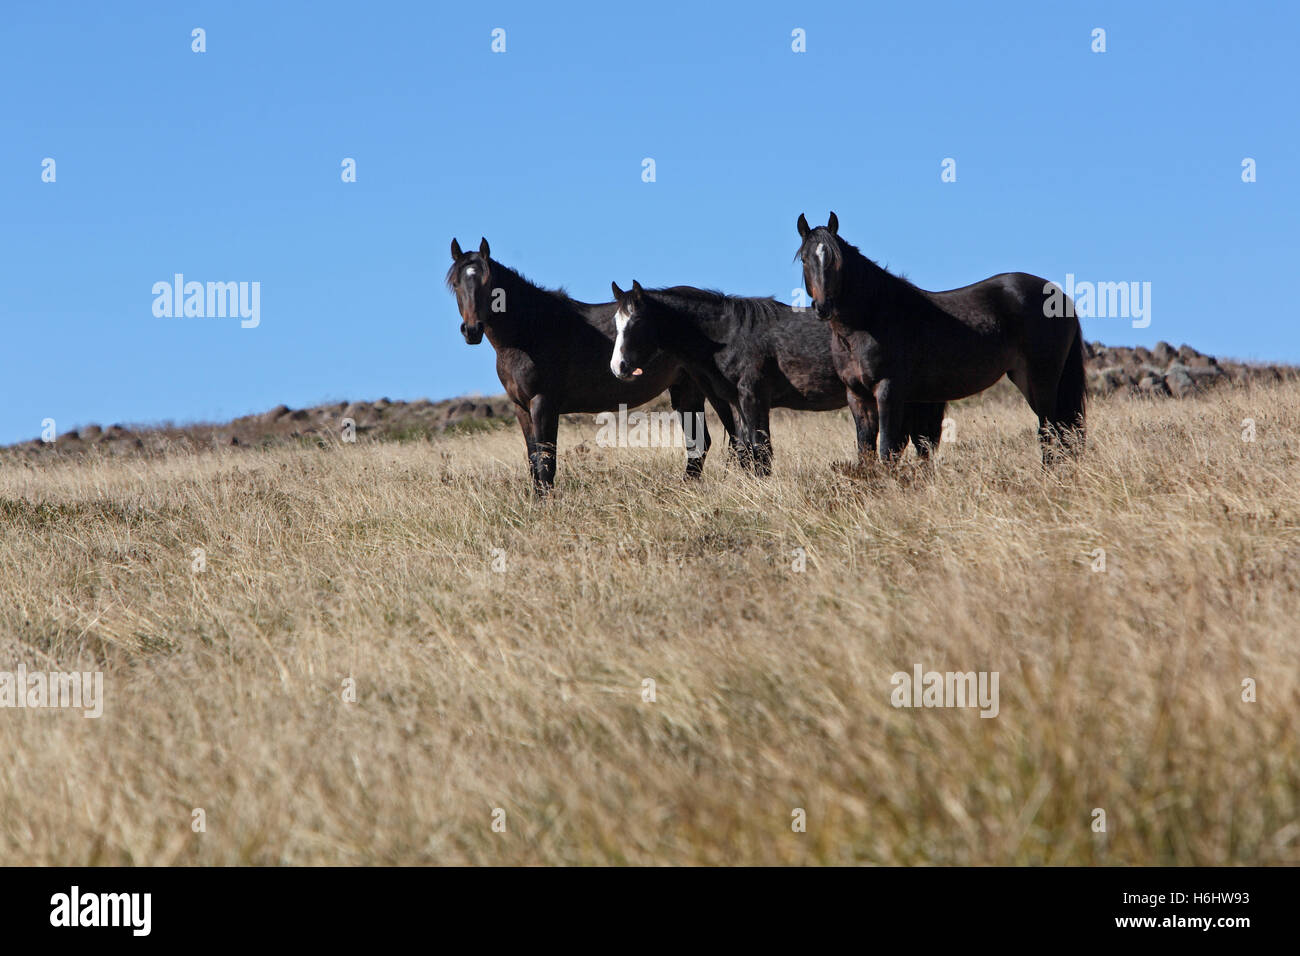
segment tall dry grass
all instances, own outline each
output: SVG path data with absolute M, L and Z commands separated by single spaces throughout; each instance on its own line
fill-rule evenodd
M 562 429 L 558 493 L 541 505 L 527 491 L 521 440 L 513 429 L 439 442 L 190 454 L 0 468 L 0 669 L 104 670 L 108 703 L 99 721 L 66 711 L 0 710 L 0 861 L 11 864 L 490 863 L 1272 864 L 1300 862 L 1297 632 L 1300 628 L 1300 384 L 1173 402 L 1103 399 L 1092 404 L 1089 452 L 1080 464 L 1043 472 L 1024 404 L 998 395 L 955 408 L 956 436 L 932 470 L 910 464 L 849 479 L 829 467 L 853 451 L 845 413 L 777 417 L 775 476 L 755 481 L 713 453 L 703 483 L 682 483 L 680 451 L 592 449 L 595 426 Z M 1000 672 L 1000 713 L 891 707 L 890 676 L 914 668 Z M 1243 679 L 1257 681 L 1258 702 L 1242 702 Z M 806 810 L 807 832 L 792 832 L 794 809 Z M 1242 441 L 1244 418 L 1256 421 L 1257 441 Z M 1094 808 L 1106 811 L 1106 833 L 1093 832 Z M 194 809 L 205 810 L 206 832 L 192 831 Z M 206 549 L 206 571 L 191 570 L 197 547 Z M 356 680 L 357 702 L 344 701 L 344 679 Z M 793 572 L 794 548 L 806 553 L 807 571 Z M 495 808 L 505 810 L 505 833 L 491 829 Z M 656 701 L 642 701 L 644 679 L 655 680 Z M 1106 571 L 1093 571 L 1095 548 L 1105 549 Z

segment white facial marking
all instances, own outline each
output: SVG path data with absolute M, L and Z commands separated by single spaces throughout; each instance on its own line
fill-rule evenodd
M 471 277 L 476 275 L 476 269 L 474 266 L 470 266 L 465 269 L 465 275 Z
M 613 354 L 610 363 L 611 372 L 618 378 L 623 359 L 624 341 L 624 332 L 629 321 L 630 317 L 620 305 L 614 316 L 616 331 L 616 337 Z
M 818 244 L 816 251 L 816 255 L 820 264 L 825 265 L 826 253 L 826 248 L 824 244 Z

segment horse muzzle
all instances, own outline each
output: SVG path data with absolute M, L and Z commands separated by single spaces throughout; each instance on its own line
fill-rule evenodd
M 482 325 L 477 325 L 470 327 L 466 323 L 462 322 L 460 326 L 461 333 L 468 345 L 477 345 L 482 341 L 483 335 L 483 330 Z
M 639 367 L 634 367 L 630 362 L 622 361 L 615 367 L 610 368 L 617 378 L 623 381 L 628 382 L 634 381 L 643 374 L 643 369 Z
M 835 312 L 834 305 L 829 299 L 825 299 L 819 302 L 814 301 L 814 305 L 815 311 L 818 317 L 823 320 L 829 320 Z

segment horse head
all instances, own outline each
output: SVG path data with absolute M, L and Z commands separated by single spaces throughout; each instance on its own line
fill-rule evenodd
M 653 313 L 655 308 L 654 301 L 646 294 L 638 281 L 634 280 L 630 291 L 624 292 L 615 281 L 610 283 L 617 307 L 614 317 L 616 336 L 610 367 L 612 374 L 624 381 L 632 381 L 643 373 L 643 368 L 658 350 L 654 333 Z
M 836 301 L 842 289 L 844 259 L 838 234 L 838 219 L 835 213 L 831 212 L 826 226 L 810 227 L 802 212 L 796 222 L 801 244 L 795 256 L 802 261 L 805 287 L 813 301 L 818 317 L 826 321 L 834 314 Z
M 451 245 L 452 264 L 446 276 L 447 285 L 456 295 L 458 308 L 462 319 L 460 330 L 466 342 L 472 346 L 482 341 L 486 321 L 490 311 L 492 293 L 490 282 L 492 270 L 489 243 L 483 237 L 478 251 L 466 253 L 462 251 L 457 240 L 453 238 Z

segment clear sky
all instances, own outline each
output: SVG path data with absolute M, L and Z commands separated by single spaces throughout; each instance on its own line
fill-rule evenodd
M 0 262 L 1 442 L 37 437 L 47 416 L 62 430 L 84 424 L 214 421 L 273 407 L 343 399 L 406 399 L 500 392 L 490 345 L 465 346 L 443 278 L 453 234 L 468 248 L 487 235 L 495 258 L 585 300 L 606 301 L 610 283 L 690 284 L 788 299 L 801 279 L 792 260 L 799 212 L 818 225 L 835 209 L 845 238 L 926 289 L 953 288 L 1001 271 L 1027 271 L 1055 280 L 1151 282 L 1150 326 L 1136 329 L 1128 318 L 1085 318 L 1085 336 L 1112 344 L 1189 343 L 1208 353 L 1244 358 L 1300 361 L 1300 318 L 1295 313 L 1300 137 L 1296 103 L 1300 4 L 1161 3 L 970 3 L 604 3 L 60 2 L 7 4 L 0 30 Z M 153 285 L 178 273 L 193 281 L 260 282 L 260 325 L 243 329 L 238 318 L 155 317 Z M 206 30 L 206 53 L 192 52 L 192 29 Z M 1242 182 L 1242 159 L 1255 159 L 1257 182 Z M 356 160 L 356 182 L 341 181 L 343 159 Z M 493 29 L 505 29 L 505 53 L 492 52 Z M 1093 29 L 1105 29 L 1106 53 L 1093 52 Z M 955 159 L 956 182 L 942 182 L 943 160 Z M 806 31 L 806 53 L 792 51 L 794 29 Z M 642 181 L 644 158 L 655 160 L 655 182 Z M 44 159 L 54 159 L 55 182 L 42 182 Z

